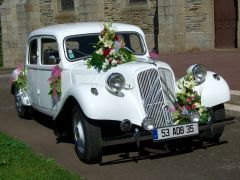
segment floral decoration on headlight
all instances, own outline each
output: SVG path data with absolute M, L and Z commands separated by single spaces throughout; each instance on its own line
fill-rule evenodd
M 95 51 L 87 61 L 88 68 L 89 68 L 93 67 L 99 71 L 104 70 L 102 71 L 106 71 L 121 64 L 129 62 L 134 61 L 137 59 L 127 47 L 125 47 L 125 43 L 121 35 L 116 35 L 114 30 L 112 28 L 112 23 L 107 23 L 103 25 L 105 26 L 104 27 L 99 36 L 99 40 L 98 43 L 93 46 L 96 50 Z
M 201 105 L 201 96 L 195 91 L 194 90 L 195 85 L 196 87 L 196 83 L 194 78 L 192 74 L 188 74 L 184 76 L 183 80 L 178 82 L 178 87 L 179 91 L 177 94 L 177 106 L 173 107 L 170 108 L 170 110 L 173 114 L 173 119 L 175 124 L 182 124 L 189 123 L 190 121 L 190 115 L 194 112 L 198 112 L 200 116 L 199 123 L 202 124 L 207 123 L 209 118 L 209 113 L 206 107 Z

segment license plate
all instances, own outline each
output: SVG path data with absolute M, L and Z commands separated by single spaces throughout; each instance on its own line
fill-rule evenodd
M 162 140 L 176 138 L 182 137 L 195 135 L 199 134 L 199 132 L 198 123 L 189 123 L 191 124 L 178 125 L 174 126 L 164 127 L 153 130 L 153 139 L 156 140 Z

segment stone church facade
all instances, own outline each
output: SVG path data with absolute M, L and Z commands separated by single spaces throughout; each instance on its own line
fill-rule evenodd
M 25 46 L 27 34 L 33 30 L 40 27 L 61 23 L 88 21 L 108 21 L 128 23 L 137 25 L 141 27 L 145 33 L 149 48 L 156 47 L 160 53 L 170 53 L 183 52 L 197 50 L 206 50 L 218 48 L 238 48 L 240 45 L 240 24 L 238 20 L 240 19 L 238 12 L 240 12 L 240 0 L 147 0 L 13 0 L 5 0 L 0 8 L 1 14 L 2 38 L 2 43 L 4 63 L 4 67 L 15 67 L 18 62 L 23 62 L 25 51 Z M 225 18 L 229 15 L 229 19 Z

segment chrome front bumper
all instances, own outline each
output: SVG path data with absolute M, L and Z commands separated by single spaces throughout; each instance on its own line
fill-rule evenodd
M 151 132 L 139 132 L 138 129 L 135 129 L 135 133 L 131 135 L 128 135 L 116 137 L 103 139 L 103 143 L 102 145 L 103 147 L 107 146 L 123 144 L 129 143 L 133 143 L 135 142 L 139 147 L 140 142 L 143 141 L 152 140 L 153 138 Z M 207 130 L 214 130 L 212 129 L 235 123 L 235 117 L 225 117 L 227 118 L 217 121 L 219 122 L 210 123 L 206 125 L 202 126 L 199 127 L 199 132 Z M 166 141 L 170 141 L 172 139 L 170 139 Z

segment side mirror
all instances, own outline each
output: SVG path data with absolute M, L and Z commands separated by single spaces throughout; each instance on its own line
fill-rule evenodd
M 151 49 L 149 52 L 150 58 L 154 60 L 158 60 L 159 59 L 159 55 L 155 48 Z

